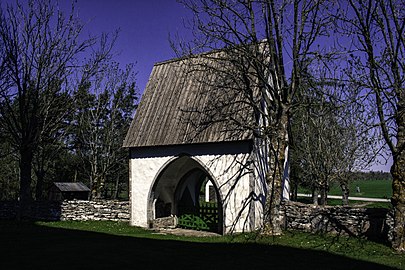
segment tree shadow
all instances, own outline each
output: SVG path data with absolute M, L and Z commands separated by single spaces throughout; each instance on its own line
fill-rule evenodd
M 275 245 L 269 245 L 246 243 L 200 243 L 170 240 L 161 240 L 123 236 L 119 236 L 101 233 L 39 226 L 33 223 L 0 222 L 0 237 L 1 241 L 0 250 L 1 257 L 0 264 L 0 269 L 114 269 L 156 269 L 160 268 L 169 269 L 257 269 L 266 267 L 272 269 L 390 269 L 389 267 L 353 259 L 320 251 L 307 250 Z

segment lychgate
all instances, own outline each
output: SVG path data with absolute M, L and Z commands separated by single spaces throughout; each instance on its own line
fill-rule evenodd
M 226 233 L 255 230 L 262 226 L 266 188 L 265 175 L 268 170 L 268 153 L 267 144 L 253 135 L 254 131 L 242 128 L 234 123 L 245 121 L 258 121 L 250 108 L 241 102 L 235 102 L 226 108 L 228 120 L 204 113 L 213 110 L 213 99 L 217 100 L 231 96 L 236 100 L 242 100 L 237 95 L 230 93 L 229 87 L 222 92 L 210 84 L 219 78 L 210 72 L 201 70 L 190 70 L 190 62 L 199 61 L 198 57 L 161 62 L 155 65 L 124 143 L 130 152 L 130 171 L 129 176 L 130 184 L 131 224 L 135 226 L 149 227 L 157 220 L 172 217 L 178 226 L 217 232 L 222 234 Z

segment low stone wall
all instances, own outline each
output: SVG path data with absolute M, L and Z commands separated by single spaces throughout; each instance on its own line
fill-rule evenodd
M 154 229 L 170 228 L 174 228 L 177 226 L 178 222 L 177 217 L 175 216 L 170 216 L 168 217 L 158 218 L 151 221 L 149 225 L 149 228 Z
M 315 233 L 331 233 L 348 235 L 353 236 L 363 236 L 371 239 L 375 239 L 389 242 L 392 238 L 393 216 L 391 210 L 383 208 L 364 208 L 336 206 L 317 206 L 288 201 L 283 204 L 281 213 L 284 223 L 285 229 L 290 230 L 298 230 Z
M 49 221 L 58 220 L 99 220 L 122 221 L 129 221 L 129 201 L 102 200 L 98 201 L 93 201 L 71 200 L 73 201 L 53 202 L 46 201 L 42 202 L 34 202 L 31 207 L 29 213 L 30 213 L 28 218 L 36 220 L 45 220 Z M 17 217 L 19 210 L 19 206 L 18 202 L 0 202 L 0 219 L 14 219 Z
M 280 216 L 286 230 L 297 230 L 315 233 L 331 233 L 348 235 L 353 236 L 363 236 L 372 239 L 376 239 L 380 241 L 391 241 L 392 237 L 393 219 L 393 213 L 387 209 L 381 208 L 365 208 L 334 206 L 316 206 L 295 202 L 289 201 L 282 204 Z M 35 202 L 30 209 L 30 218 L 37 220 L 99 220 L 122 221 L 129 221 L 130 216 L 129 205 L 129 201 L 115 201 L 111 200 L 89 201 L 71 200 L 73 201 L 53 202 Z M 0 202 L 0 219 L 14 219 L 17 217 L 19 206 L 18 202 Z M 168 217 L 154 220 L 150 225 L 151 228 L 172 227 L 176 226 L 176 217 Z
M 129 221 L 129 201 L 80 201 L 74 200 L 72 201 L 63 201 L 61 207 L 61 211 L 60 220 L 99 220 L 122 221 Z

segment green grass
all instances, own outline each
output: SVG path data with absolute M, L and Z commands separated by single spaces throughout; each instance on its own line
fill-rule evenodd
M 350 200 L 349 202 L 349 206 L 357 207 L 374 208 L 391 208 L 392 206 L 393 205 L 389 202 L 370 202 L 356 201 Z M 340 199 L 334 199 L 328 198 L 327 201 L 327 205 L 332 206 L 338 206 L 342 205 L 342 200 Z M 307 204 L 312 204 L 312 198 L 306 197 L 298 197 L 296 201 Z
M 350 196 L 359 197 L 382 198 L 390 198 L 392 195 L 392 180 L 358 180 L 356 181 L 352 181 L 349 185 L 350 192 Z M 329 194 L 332 195 L 341 195 L 341 188 L 337 185 L 332 185 Z M 356 186 L 358 186 L 361 192 L 359 193 L 356 192 Z
M 349 206 L 353 206 L 371 208 L 391 208 L 392 206 L 393 205 L 389 202 L 370 202 L 356 201 L 350 200 L 349 202 Z M 327 203 L 327 204 L 331 206 L 335 206 L 342 205 L 342 200 L 338 199 L 332 199 L 328 198 Z
M 126 223 L 108 222 L 75 222 L 71 221 L 61 222 L 43 222 L 27 223 L 7 222 L 1 221 L 0 226 L 0 253 L 2 257 L 0 261 L 0 269 L 160 269 L 308 269 L 405 269 L 405 256 L 396 254 L 387 246 L 367 241 L 363 239 L 290 232 L 278 237 L 266 237 L 254 233 L 231 236 L 200 238 L 157 234 L 153 232 L 130 226 Z
M 349 183 L 349 188 L 350 192 L 349 196 L 358 197 L 381 198 L 385 198 L 389 199 L 392 195 L 392 180 L 356 180 L 358 181 L 353 181 Z M 332 183 L 329 191 L 328 195 L 334 195 L 341 196 L 341 191 L 340 186 L 336 183 Z M 306 193 L 310 195 L 311 191 L 305 188 L 299 187 L 298 192 L 301 193 Z M 360 193 L 356 192 L 357 185 L 360 189 Z

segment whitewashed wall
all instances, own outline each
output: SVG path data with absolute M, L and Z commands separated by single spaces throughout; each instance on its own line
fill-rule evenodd
M 209 144 L 155 147 L 135 148 L 131 150 L 130 167 L 130 180 L 131 224 L 135 226 L 148 227 L 150 215 L 148 213 L 151 209 L 149 201 L 152 188 L 160 173 L 167 165 L 180 156 L 185 155 L 189 156 L 200 164 L 210 175 L 213 179 L 214 183 L 218 188 L 223 205 L 223 221 L 224 233 L 246 231 L 250 231 L 260 227 L 262 219 L 263 187 L 262 183 L 257 183 L 253 164 L 247 165 L 249 160 L 253 160 L 251 154 L 252 148 L 249 142 L 240 142 L 236 143 Z

